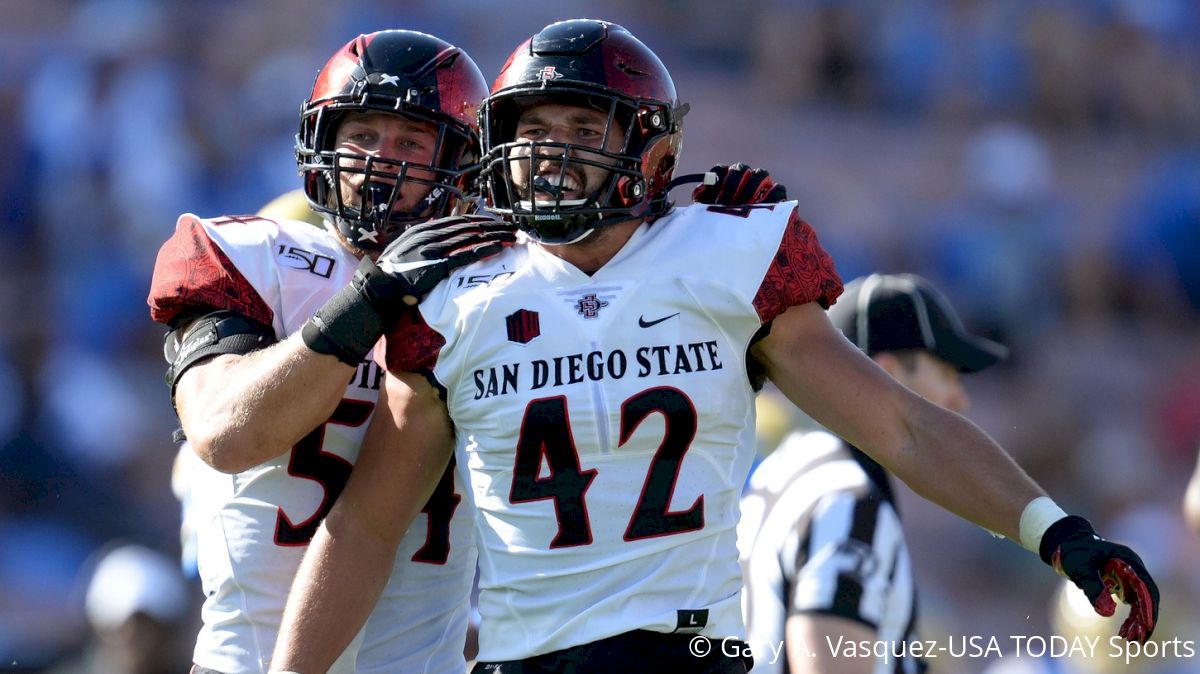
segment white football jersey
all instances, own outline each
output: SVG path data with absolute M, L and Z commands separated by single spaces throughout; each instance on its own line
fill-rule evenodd
M 198 461 L 191 477 L 189 495 L 198 548 L 198 567 L 206 597 L 202 627 L 194 653 L 195 664 L 229 674 L 267 672 L 287 595 L 304 550 L 347 480 L 375 405 L 383 372 L 370 359 L 359 365 L 331 419 L 301 440 L 291 451 L 236 475 L 223 474 Z M 245 217 L 206 220 L 185 214 L 159 255 L 150 301 L 155 318 L 165 323 L 182 311 L 230 309 L 271 325 L 280 340 L 297 330 L 325 301 L 350 281 L 359 262 L 327 231 L 302 222 Z M 464 503 L 450 471 L 401 543 L 393 573 L 374 612 L 358 639 L 357 665 L 352 644 L 331 672 L 464 672 L 463 652 L 476 554 L 468 504 Z
M 387 365 L 393 371 L 430 369 L 443 387 L 457 434 L 456 458 L 476 508 L 480 560 L 480 662 L 514 660 L 590 642 L 636 629 L 742 637 L 735 528 L 739 517 L 738 498 L 755 450 L 754 390 L 747 375 L 747 349 L 763 324 L 793 304 L 834 300 L 841 284 L 812 232 L 788 203 L 750 209 L 684 208 L 639 229 L 612 260 L 590 277 L 534 244 L 522 243 L 453 274 L 420 305 L 422 324 L 392 333 L 386 341 Z

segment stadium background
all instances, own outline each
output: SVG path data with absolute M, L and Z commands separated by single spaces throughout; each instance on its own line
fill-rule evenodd
M 170 491 L 173 416 L 162 381 L 160 330 L 148 319 L 145 298 L 155 253 L 181 211 L 208 215 L 249 212 L 297 183 L 291 147 L 299 105 L 328 54 L 355 34 L 392 26 L 428 31 L 466 48 L 490 79 L 517 43 L 551 20 L 587 15 L 624 24 L 661 55 L 688 103 L 682 172 L 738 160 L 768 168 L 800 204 L 847 279 L 870 271 L 917 272 L 938 282 L 970 324 L 1012 347 L 1011 362 L 968 380 L 976 421 L 1001 441 L 1068 510 L 1089 515 L 1108 536 L 1136 544 L 1163 589 L 1162 637 L 1200 638 L 1200 543 L 1182 524 L 1178 505 L 1200 441 L 1200 46 L 1200 8 L 1190 0 L 836 1 L 615 0 L 538 3 L 462 0 L 392 2 L 51 0 L 0 2 L 0 362 L 0 671 L 34 671 L 79 649 L 87 633 L 80 596 L 91 554 L 115 540 L 137 541 L 179 556 L 178 507 Z M 1048 635 L 1055 578 L 1035 557 L 904 493 L 902 504 L 919 579 L 925 637 Z M 985 661 L 935 662 L 941 672 L 980 672 Z M 1147 671 L 1191 671 L 1187 664 L 1156 660 Z

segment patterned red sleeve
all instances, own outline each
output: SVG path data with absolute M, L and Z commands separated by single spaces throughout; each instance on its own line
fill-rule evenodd
M 427 325 L 418 311 L 409 311 L 404 313 L 396 325 L 385 337 L 385 349 L 386 367 L 389 372 L 413 372 L 432 371 L 441 349 L 445 344 L 445 338 Z
M 753 301 L 761 321 L 765 324 L 790 307 L 816 301 L 826 308 L 832 305 L 843 290 L 843 285 L 830 256 L 822 247 L 813 229 L 793 210 L 778 249 Z
M 170 326 L 179 317 L 219 310 L 231 310 L 267 325 L 272 325 L 273 312 L 258 293 L 214 242 L 209 237 L 200 221 L 192 215 L 184 215 L 179 220 L 174 234 L 163 245 L 158 254 L 153 274 L 148 302 L 153 320 Z

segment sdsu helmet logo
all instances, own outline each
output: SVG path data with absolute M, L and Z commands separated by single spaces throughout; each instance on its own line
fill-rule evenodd
M 556 66 L 550 65 L 542 68 L 537 74 L 536 78 L 542 82 L 551 81 L 562 78 L 563 74 L 558 72 Z

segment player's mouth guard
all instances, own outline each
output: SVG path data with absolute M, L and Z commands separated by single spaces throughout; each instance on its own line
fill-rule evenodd
M 571 207 L 583 205 L 587 200 L 587 198 L 568 200 L 562 200 L 561 198 L 563 191 L 560 187 L 553 184 L 543 176 L 538 176 L 533 179 L 532 184 L 535 191 L 544 193 L 551 196 L 552 200 L 538 199 L 533 201 L 527 200 L 522 200 L 518 201 L 519 206 L 524 209 L 529 210 L 533 208 L 534 203 L 546 206 L 553 205 Z
M 539 175 L 533 179 L 532 184 L 537 191 L 546 193 L 550 195 L 555 199 L 561 198 L 563 191 L 560 187 L 550 183 L 548 179 Z

